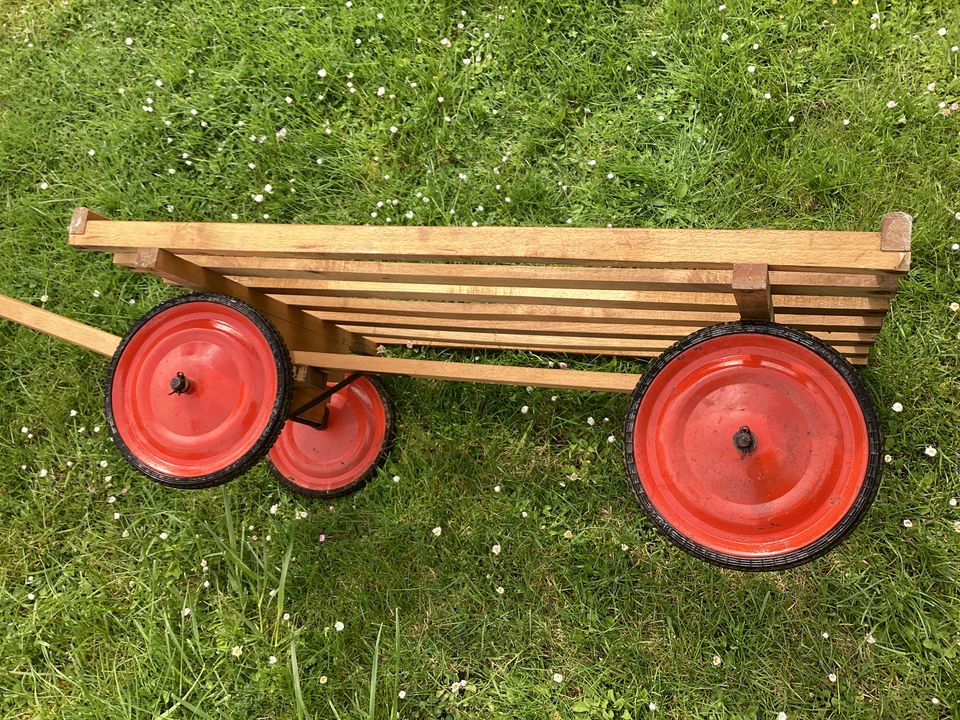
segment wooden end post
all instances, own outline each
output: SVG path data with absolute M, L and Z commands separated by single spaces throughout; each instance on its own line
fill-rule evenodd
M 85 207 L 79 207 L 74 209 L 69 227 L 69 235 L 83 235 L 86 230 L 86 225 L 88 220 L 107 220 L 107 218 L 92 211 Z
M 317 368 L 306 365 L 294 365 L 293 370 L 294 388 L 291 406 L 291 411 L 304 405 L 312 400 L 327 389 L 327 373 Z M 326 420 L 326 400 L 302 413 L 301 418 L 320 425 L 324 424 Z
M 734 264 L 732 286 L 735 298 L 742 320 L 758 320 L 773 321 L 774 317 L 768 265 L 764 264 Z
M 911 252 L 912 216 L 903 212 L 890 212 L 883 217 L 881 228 L 881 249 L 886 251 Z

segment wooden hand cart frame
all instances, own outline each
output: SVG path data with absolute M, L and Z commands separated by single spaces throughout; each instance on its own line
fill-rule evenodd
M 771 230 L 629 229 L 610 228 L 333 226 L 220 223 L 112 221 L 83 207 L 73 212 L 68 239 L 75 248 L 113 253 L 115 264 L 156 275 L 175 286 L 237 298 L 269 319 L 289 351 L 296 369 L 291 407 L 300 409 L 299 418 L 323 428 L 331 392 L 317 399 L 318 393 L 359 373 L 628 393 L 637 391 L 640 375 L 391 358 L 377 355 L 378 346 L 403 345 L 530 350 L 547 352 L 650 357 L 676 351 L 677 343 L 707 328 L 738 321 L 774 323 L 813 336 L 854 365 L 864 365 L 903 274 L 909 270 L 912 219 L 902 212 L 885 215 L 879 232 Z M 0 295 L 0 315 L 111 357 L 116 352 L 120 338 Z M 756 566 L 698 553 L 714 562 L 744 569 L 768 569 L 763 561 Z M 643 503 L 645 492 L 634 482 Z

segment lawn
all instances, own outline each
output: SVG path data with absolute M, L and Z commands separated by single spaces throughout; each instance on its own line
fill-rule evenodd
M 960 161 L 960 7 L 953 3 L 659 0 L 647 3 L 540 0 L 501 5 L 356 0 L 295 5 L 216 0 L 122 2 L 21 0 L 0 6 L 0 292 L 119 334 L 175 289 L 66 246 L 70 210 L 82 204 L 113 218 L 268 222 L 878 229 L 883 213 L 901 209 L 915 216 L 913 270 L 905 278 L 863 376 L 879 408 L 889 457 L 878 499 L 863 524 L 839 549 L 808 565 L 778 574 L 746 575 L 714 568 L 686 556 L 652 530 L 626 484 L 619 446 L 626 396 L 389 379 L 399 418 L 396 444 L 383 470 L 364 490 L 330 503 L 284 493 L 262 466 L 224 487 L 189 493 L 164 489 L 127 468 L 107 438 L 101 398 L 105 359 L 7 323 L 0 324 L 0 669 L 0 716 L 7 718 L 702 718 L 960 718 L 960 507 L 960 313 Z M 580 359 L 588 368 L 615 367 L 607 359 Z M 519 361 L 542 366 L 549 358 L 528 354 Z

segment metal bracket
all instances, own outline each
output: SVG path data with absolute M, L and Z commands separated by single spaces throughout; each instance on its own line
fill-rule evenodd
M 347 376 L 342 380 L 333 386 L 328 388 L 309 401 L 295 409 L 289 414 L 289 419 L 308 425 L 317 429 L 324 429 L 326 424 L 326 413 L 322 423 L 318 423 L 299 417 L 365 375 L 365 373 L 359 372 L 354 372 Z

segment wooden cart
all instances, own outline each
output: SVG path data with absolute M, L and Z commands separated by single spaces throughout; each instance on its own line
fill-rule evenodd
M 336 226 L 112 221 L 83 208 L 75 211 L 68 231 L 71 246 L 113 253 L 115 262 L 203 294 L 183 296 L 150 311 L 123 339 L 7 298 L 0 301 L 0 315 L 112 357 L 106 387 L 106 414 L 117 447 L 137 469 L 155 480 L 178 487 L 207 487 L 237 476 L 266 454 L 277 477 L 299 493 L 326 497 L 356 488 L 374 473 L 390 442 L 393 411 L 378 374 L 633 393 L 624 424 L 624 454 L 628 475 L 643 509 L 669 538 L 688 551 L 716 564 L 747 570 L 782 569 L 822 555 L 855 528 L 875 495 L 880 472 L 880 428 L 873 405 L 851 365 L 864 365 L 910 258 L 911 217 L 901 212 L 884 216 L 880 232 L 765 230 L 686 230 L 597 228 Z M 642 375 L 390 358 L 377 354 L 380 347 L 405 344 L 659 358 Z

